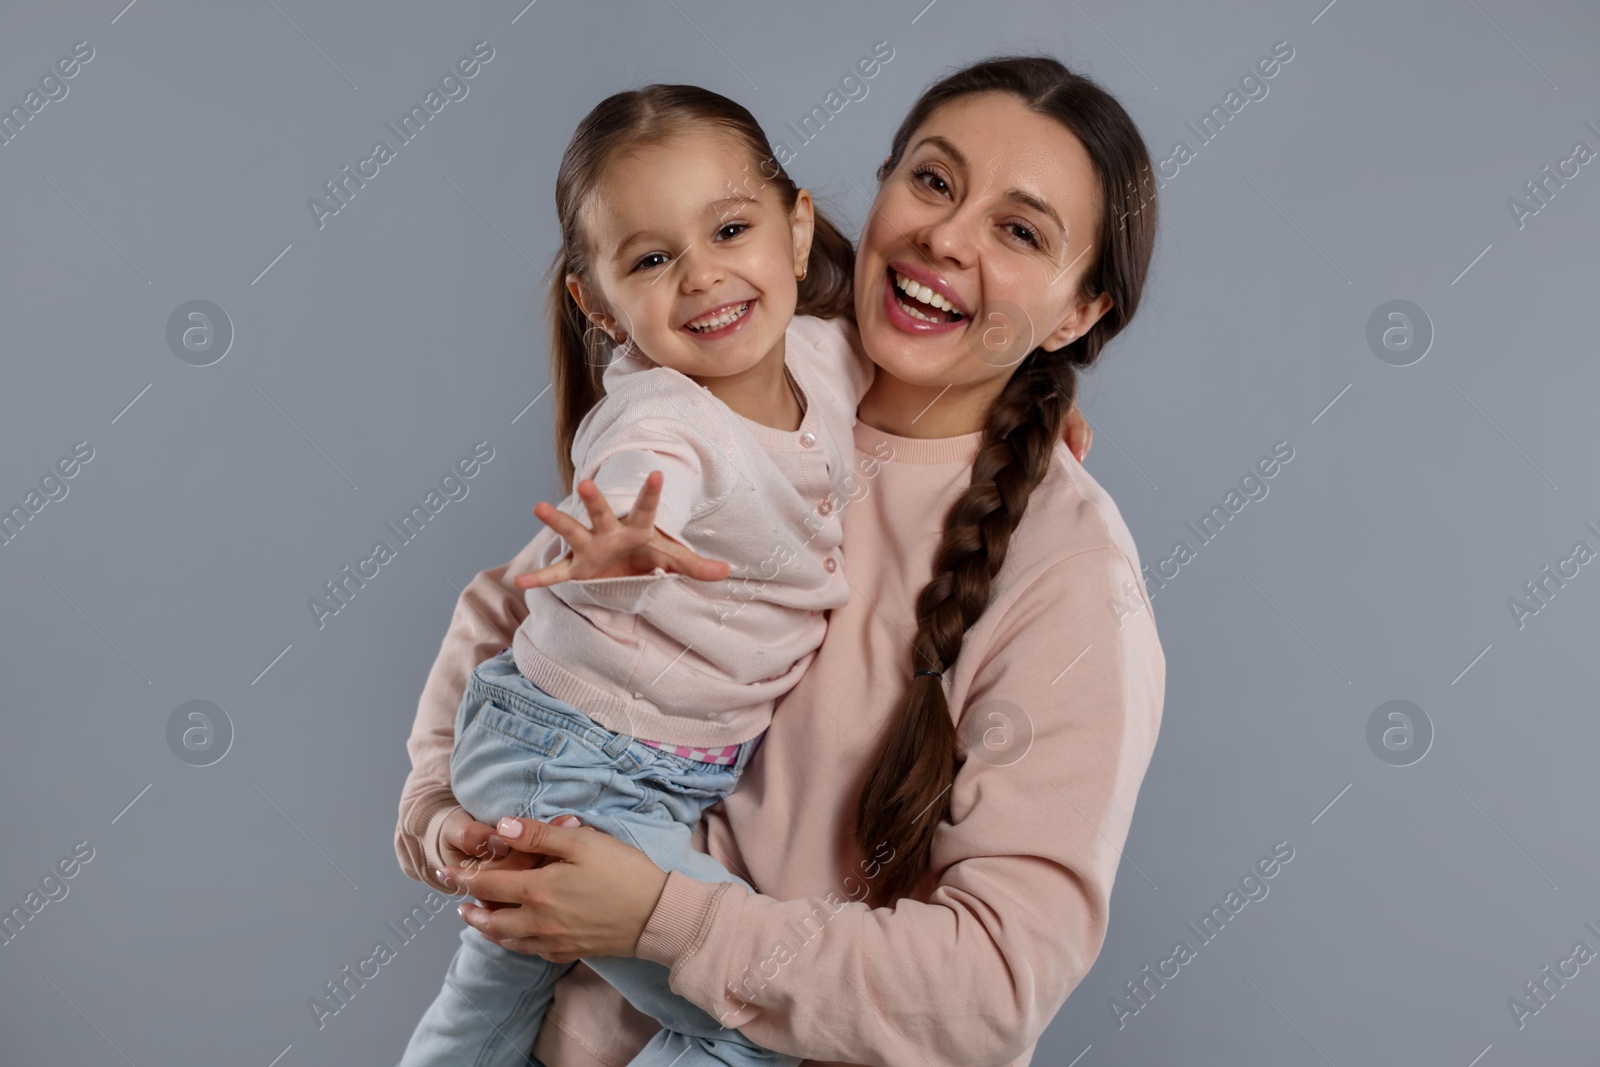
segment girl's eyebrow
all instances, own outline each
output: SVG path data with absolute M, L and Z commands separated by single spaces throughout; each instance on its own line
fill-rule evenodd
M 707 213 L 722 219 L 738 210 L 761 206 L 759 201 L 750 197 L 738 195 L 716 199 L 707 205 Z
M 756 208 L 760 206 L 760 201 L 753 198 L 742 196 L 722 197 L 709 203 L 706 209 L 707 214 L 716 217 L 719 221 L 741 209 Z M 648 230 L 638 230 L 628 235 L 617 244 L 614 256 L 619 257 L 636 241 L 647 236 Z

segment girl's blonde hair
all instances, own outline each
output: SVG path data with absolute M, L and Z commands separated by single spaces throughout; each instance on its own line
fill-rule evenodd
M 747 150 L 760 175 L 748 177 L 743 196 L 769 184 L 774 186 L 786 210 L 793 210 L 799 189 L 780 165 L 761 127 L 747 109 L 722 95 L 691 85 L 655 84 L 607 97 L 582 120 L 565 151 L 556 179 L 556 198 L 562 243 L 551 268 L 548 307 L 551 333 L 550 374 L 556 398 L 556 446 L 564 488 L 570 493 L 575 475 L 571 453 L 578 424 L 604 395 L 602 376 L 614 347 L 610 338 L 586 319 L 564 282 L 569 273 L 584 276 L 590 267 L 590 247 L 581 225 L 583 210 L 611 159 L 621 150 L 661 142 L 693 128 L 717 128 L 732 134 Z M 796 313 L 828 318 L 853 314 L 851 285 L 855 253 L 848 239 L 819 211 L 816 215 L 806 274 L 800 282 Z

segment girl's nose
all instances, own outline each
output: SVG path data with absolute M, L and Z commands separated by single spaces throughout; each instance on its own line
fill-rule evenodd
M 715 256 L 694 250 L 688 250 L 679 257 L 678 266 L 681 275 L 680 286 L 684 292 L 704 292 L 722 280 L 725 272 Z

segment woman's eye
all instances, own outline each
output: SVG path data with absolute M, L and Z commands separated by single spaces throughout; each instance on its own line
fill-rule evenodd
M 641 258 L 635 265 L 635 270 L 648 270 L 660 265 L 665 262 L 668 258 L 665 254 L 657 252 L 649 254 Z
M 949 191 L 948 185 L 938 172 L 930 168 L 920 166 L 912 171 L 913 180 L 920 182 L 936 192 L 943 194 Z
M 749 224 L 739 222 L 726 224 L 717 231 L 717 236 L 718 240 L 726 240 L 738 236 L 749 228 Z
M 1029 227 L 1023 224 L 1013 222 L 1005 224 L 1009 231 L 1020 240 L 1034 247 L 1039 247 L 1039 242 L 1036 233 Z

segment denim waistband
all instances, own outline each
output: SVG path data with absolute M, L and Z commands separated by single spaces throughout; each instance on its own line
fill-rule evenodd
M 741 773 L 761 740 L 760 736 L 743 742 L 733 764 L 729 765 L 697 761 L 663 750 L 644 745 L 628 734 L 610 731 L 597 723 L 581 710 L 544 692 L 519 671 L 508 649 L 478 665 L 469 679 L 468 690 L 495 702 L 508 710 L 538 719 L 594 746 L 614 760 L 625 760 L 638 767 L 659 759 L 677 760 L 694 769 L 711 768 L 734 774 Z

